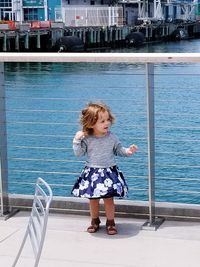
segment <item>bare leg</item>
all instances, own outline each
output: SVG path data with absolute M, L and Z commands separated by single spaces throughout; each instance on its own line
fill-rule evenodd
M 99 217 L 99 201 L 101 200 L 97 199 L 90 199 L 90 211 L 91 219 L 94 219 Z
M 106 216 L 107 217 L 106 226 L 107 232 L 109 235 L 113 235 L 117 234 L 117 230 L 115 226 L 114 215 L 115 217 L 115 209 L 114 202 L 113 198 L 105 198 L 104 201 Z
M 100 219 L 99 218 L 99 199 L 90 199 L 90 210 L 91 220 L 91 224 L 87 229 L 88 232 L 90 233 L 94 233 L 99 230 Z
M 115 209 L 114 202 L 113 198 L 104 198 L 106 199 L 102 199 L 104 200 L 105 210 L 106 216 L 108 220 L 113 220 L 114 218 Z

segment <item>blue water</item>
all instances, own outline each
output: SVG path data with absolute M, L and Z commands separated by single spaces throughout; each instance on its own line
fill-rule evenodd
M 146 96 L 145 87 L 144 66 L 135 64 L 84 64 L 10 63 L 5 65 L 8 144 L 9 188 L 10 193 L 32 194 L 34 182 L 38 176 L 45 178 L 53 187 L 54 195 L 63 196 L 70 196 L 71 187 L 84 165 L 84 158 L 75 158 L 71 146 L 73 136 L 79 128 L 79 113 L 88 101 L 101 100 L 108 104 L 116 117 L 116 121 L 111 130 L 118 135 L 124 146 L 134 143 L 138 145 L 139 151 L 133 158 L 118 158 L 118 164 L 125 176 L 129 186 L 129 199 L 140 200 L 148 200 L 147 191 L 148 187 L 147 174 Z M 200 162 L 199 158 L 200 152 L 200 124 L 199 111 L 200 97 L 199 84 L 200 66 L 196 64 L 162 64 L 156 66 L 155 89 L 155 105 L 156 167 L 155 180 L 157 201 L 181 202 L 186 203 L 200 203 L 200 179 L 199 174 Z M 200 52 L 200 39 L 173 43 L 151 45 L 139 49 L 119 50 L 123 52 Z

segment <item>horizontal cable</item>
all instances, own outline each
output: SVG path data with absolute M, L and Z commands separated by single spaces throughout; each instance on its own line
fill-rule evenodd
M 27 112 L 25 113 L 29 112 L 31 113 L 36 112 L 40 112 L 44 113 L 42 112 L 47 113 L 45 112 L 50 113 L 80 113 L 80 111 L 72 110 L 51 110 L 35 109 L 23 109 L 19 108 L 21 109 L 8 109 L 5 111 L 12 112 Z
M 81 74 L 75 73 L 73 73 L 73 77 L 87 77 L 89 72 L 91 76 L 122 76 L 144 76 L 144 72 L 138 73 L 131 72 L 131 73 L 111 72 L 108 73 L 101 71 L 100 70 L 98 74 L 95 73 L 94 74 L 92 70 L 86 73 L 82 72 Z M 54 72 L 54 75 L 56 75 L 58 79 L 61 76 L 71 76 L 71 73 L 64 72 L 58 73 L 60 72 Z M 39 73 L 31 73 L 31 76 L 41 76 L 41 74 Z M 49 72 L 47 73 L 43 72 L 43 75 L 49 76 Z M 23 77 L 27 75 L 30 76 L 30 73 L 24 73 Z
M 136 188 L 132 186 L 129 186 L 128 188 L 130 192 L 130 190 L 133 191 L 146 191 L 149 189 L 145 187 L 146 188 Z
M 73 187 L 74 184 L 59 184 L 49 183 L 49 186 L 54 187 L 54 188 L 57 187 L 69 188 Z M 35 186 L 35 183 L 25 182 L 10 182 L 10 184 L 15 185 L 30 185 Z M 146 188 L 134 188 L 136 187 L 129 186 L 129 190 L 136 191 L 145 191 L 148 189 Z
M 74 135 L 57 135 L 59 134 L 54 135 L 40 134 L 26 134 L 20 133 L 22 134 L 12 134 L 12 136 L 16 136 L 31 137 L 52 137 L 59 138 L 57 137 L 62 138 L 69 138 L 73 139 Z M 143 138 L 135 137 L 134 136 L 134 140 L 145 140 L 146 142 L 146 138 Z M 132 137 L 128 137 L 125 139 L 130 139 L 132 140 L 133 138 Z
M 8 109 L 5 111 L 12 113 L 10 112 L 19 113 L 25 113 L 27 114 L 28 112 L 33 113 L 58 113 L 69 114 L 67 113 L 74 114 L 80 114 L 80 111 L 59 110 L 36 110 L 28 109 L 30 110 L 24 109 Z M 192 118 L 195 116 L 199 117 L 199 113 L 194 113 L 190 114 L 186 113 L 172 113 L 162 112 L 159 112 L 155 113 L 155 119 L 156 117 L 157 116 L 171 116 L 176 118 L 175 116 Z M 146 119 L 146 112 L 127 111 L 122 112 L 118 111 L 114 113 L 117 115 L 119 114 L 132 115 L 143 115 Z
M 58 175 L 56 174 L 69 175 L 80 175 L 80 173 L 76 172 L 78 173 L 74 172 L 64 172 L 50 171 L 52 172 L 48 171 L 44 171 L 30 170 L 25 170 L 13 169 L 9 169 L 10 172 L 19 173 L 37 173 L 50 174 L 54 174 Z
M 10 99 L 23 99 L 40 100 L 46 100 L 61 101 L 61 100 L 64 101 L 81 101 L 79 100 L 83 101 L 84 99 L 82 98 L 76 98 L 60 97 L 39 97 L 23 96 L 10 96 L 5 98 Z M 138 101 L 134 99 L 130 98 L 128 100 L 127 98 L 123 99 L 124 98 L 120 99 L 116 99 L 112 98 L 113 99 L 102 99 L 105 101 L 133 101 L 138 103 Z M 88 101 L 88 97 L 87 99 L 85 99 L 85 101 Z
M 23 161 L 34 161 L 49 162 L 66 162 L 81 163 L 85 163 L 85 161 L 81 160 L 62 160 L 58 159 L 60 160 L 52 159 L 36 158 L 18 158 L 11 157 L 7 158 L 10 160 Z
M 171 164 L 167 165 L 163 164 L 164 165 L 160 164 L 156 164 L 156 166 L 167 168 L 170 168 L 168 167 L 173 168 L 171 167 L 175 168 L 173 167 L 178 168 L 189 168 L 187 169 L 192 168 L 200 168 L 200 165 L 181 165 L 175 164 L 169 165 Z
M 168 105 L 171 103 L 177 103 L 177 100 L 171 100 L 173 99 L 169 100 L 170 99 L 166 100 L 163 100 L 159 98 L 160 99 L 156 101 L 155 99 L 155 107 L 159 107 L 160 102 L 162 105 L 162 103 L 166 103 Z M 190 104 L 199 104 L 200 102 L 200 101 L 196 100 L 190 100 Z M 184 99 L 187 101 L 188 103 L 188 99 Z
M 196 191 L 192 191 L 188 190 L 189 191 L 183 190 L 172 190 L 171 188 L 167 188 L 163 189 L 156 188 L 156 190 L 164 192 L 168 191 L 167 192 L 179 193 L 184 194 L 198 194 L 199 196 L 200 192 Z
M 50 122 L 42 122 L 26 121 L 7 121 L 8 124 L 30 124 L 47 125 L 77 125 L 77 123 L 72 123 L 64 122 L 66 123 Z M 156 126 L 156 128 L 171 129 L 200 129 L 200 126 L 173 126 L 171 125 L 167 126 L 163 125 L 161 126 Z M 130 124 L 132 125 L 125 125 L 129 128 L 146 128 L 146 125 L 134 125 Z
M 157 115 L 161 116 L 160 115 L 177 116 L 186 117 L 190 117 L 199 116 L 199 113 L 194 113 L 190 114 L 182 112 L 178 113 L 179 112 L 155 112 L 155 116 Z M 167 103 L 169 103 L 168 100 Z
M 72 151 L 74 149 L 71 147 L 46 147 L 40 146 L 42 147 L 26 146 L 15 146 L 9 145 L 9 148 L 24 149 L 34 149 L 38 150 L 36 149 L 41 150 L 41 149 L 46 150 L 62 150 L 66 151 L 64 150 L 68 151 L 68 150 Z M 141 154 L 147 154 L 147 151 L 139 149 L 141 150 L 137 151 L 137 155 L 138 153 Z
M 24 134 L 13 134 L 13 136 L 20 136 L 35 137 L 52 137 L 67 138 L 72 138 L 75 136 L 71 135 L 65 135 L 55 134 L 57 135 L 53 134 L 54 135 L 50 134 L 52 135 L 48 134 L 26 134 L 22 133 Z
M 176 139 L 164 138 L 157 137 L 156 140 L 157 141 L 169 141 L 173 143 L 175 142 L 173 141 L 184 142 L 200 142 L 200 139 L 181 139 L 179 138 L 175 140 Z
M 63 114 L 68 113 L 78 113 L 79 115 L 80 111 L 76 111 L 62 110 L 37 110 L 27 109 L 29 110 L 25 109 L 8 109 L 5 111 L 10 112 L 17 112 L 21 113 L 26 112 L 26 113 L 28 112 L 32 113 L 39 112 L 44 113 L 42 112 L 47 113 L 65 113 Z M 146 113 L 144 112 L 142 112 L 128 111 L 122 112 L 118 111 L 114 113 L 116 114 L 131 114 L 146 115 Z
M 50 159 L 38 158 L 20 158 L 11 157 L 7 158 L 10 160 L 21 161 L 33 161 L 48 162 L 64 162 L 68 163 L 66 162 L 75 163 L 85 163 L 85 160 L 65 160 L 57 159 L 59 160 L 54 159 Z M 130 164 L 132 166 L 144 166 L 144 165 L 142 162 L 141 164 L 139 163 L 128 162 L 125 164 Z
M 44 125 L 68 125 L 73 126 L 73 125 L 77 126 L 77 125 L 76 121 L 75 123 L 69 123 L 67 122 L 63 123 L 65 122 L 60 123 L 56 122 L 42 122 L 26 121 L 7 121 L 7 124 L 31 124 L 35 125 L 33 124 Z M 146 129 L 146 125 L 134 125 L 130 124 L 132 125 L 128 125 L 128 127 L 140 128 L 144 128 L 145 127 Z
M 71 150 L 74 148 L 70 147 L 72 148 L 58 147 L 46 147 L 42 146 L 40 147 L 36 146 L 38 147 L 32 146 L 10 146 L 12 145 L 8 146 L 11 148 L 26 149 L 38 149 L 53 150 Z
M 169 126 L 162 125 L 160 126 L 156 125 L 156 128 L 160 128 L 173 129 L 200 129 L 200 126 L 179 126 L 167 125 Z
M 188 88 L 187 84 L 183 84 L 186 86 L 184 87 L 179 88 L 170 86 L 168 88 L 168 84 L 165 84 L 165 87 L 162 87 L 162 84 L 158 84 L 160 85 L 158 86 L 155 85 L 156 89 L 156 91 L 160 91 L 158 92 L 165 90 L 168 92 L 171 90 L 171 91 L 175 91 L 179 90 L 181 91 L 188 90 Z M 195 84 L 195 87 L 190 87 L 189 89 L 193 91 L 197 91 L 198 90 L 198 86 L 197 88 Z
M 76 121 L 75 123 L 71 123 L 65 122 L 66 123 L 62 122 L 61 123 L 59 122 L 41 122 L 37 121 L 39 122 L 29 121 L 9 121 L 8 119 L 7 124 L 31 124 L 46 125 L 72 125 L 70 126 L 75 125 L 77 125 Z
M 196 178 L 188 178 L 172 177 L 156 177 L 155 181 L 156 179 L 157 183 L 159 180 L 170 180 L 177 181 L 175 180 L 180 181 L 186 181 L 190 182 L 192 181 L 196 181 L 200 182 L 200 179 Z M 147 177 L 145 176 L 131 176 L 131 177 L 129 176 L 128 178 L 132 178 L 136 179 L 134 178 L 141 179 L 147 179 Z M 20 184 L 24 183 L 29 184 L 27 181 L 14 182 L 12 181 L 9 183 L 16 184 Z M 56 183 L 55 186 L 58 185 L 58 186 L 60 185 Z M 32 184 L 33 184 L 35 183 L 29 183 Z M 71 175 L 71 173 L 68 174 Z M 24 171 L 19 171 L 22 172 Z
M 141 85 L 139 84 L 136 86 L 130 86 L 132 85 L 126 86 L 111 86 L 107 85 L 106 87 L 106 91 L 108 89 L 112 90 L 129 89 L 137 90 L 146 89 L 145 85 Z M 158 88 L 156 84 L 155 85 L 156 92 L 167 90 L 167 92 L 177 90 L 175 91 L 179 90 L 181 91 L 188 90 L 188 87 L 176 88 L 178 87 L 173 87 L 167 88 L 169 87 L 163 87 L 159 85 L 159 87 Z M 35 89 L 40 89 L 41 85 L 43 90 L 44 92 L 44 90 L 49 91 L 49 89 L 54 89 L 55 87 L 54 83 L 49 84 L 43 83 L 45 84 L 41 83 L 40 84 L 36 84 L 34 85 Z M 10 87 L 10 85 L 12 86 L 12 83 L 8 83 L 8 81 L 7 80 L 6 87 L 9 86 L 9 92 L 15 92 L 19 91 L 21 94 L 21 89 L 23 89 L 23 87 L 24 86 L 20 87 L 19 89 L 15 87 Z M 190 91 L 197 91 L 199 90 L 198 86 L 194 87 L 190 87 Z M 31 88 L 34 86 L 27 84 L 26 83 L 26 87 L 24 87 L 25 88 Z M 91 89 L 90 88 L 94 89 L 94 86 L 87 85 L 87 89 Z M 69 91 L 71 89 L 66 87 L 62 89 L 65 91 Z M 88 99 L 84 98 L 80 100 L 88 101 Z M 103 88 L 99 88 L 100 91 Z M 113 100 L 111 99 L 106 99 L 109 100 Z M 95 87 L 96 89 L 99 87 Z M 75 100 L 78 98 L 74 98 Z M 81 86 L 80 89 L 81 91 Z M 28 96 L 23 96 L 26 97 Z
M 196 195 L 200 194 L 200 192 L 196 191 L 186 190 L 173 190 L 170 188 L 162 189 L 156 188 L 156 190 L 163 192 L 169 192 L 185 194 L 196 194 Z M 70 188 L 74 185 L 72 184 L 58 184 L 50 183 L 48 184 L 52 187 L 61 187 Z M 35 186 L 35 183 L 25 182 L 21 181 L 23 182 L 10 182 L 10 184 L 17 185 L 30 185 Z M 129 186 L 129 190 L 136 191 L 147 191 L 148 189 L 147 187 L 143 188 L 137 188 L 133 186 Z
M 87 73 L 89 72 L 91 76 L 119 76 L 117 75 L 124 76 L 144 76 L 145 69 L 143 68 L 141 70 L 136 73 L 135 73 L 130 70 L 129 71 L 131 72 L 119 72 L 115 71 L 115 72 L 107 70 L 105 71 L 101 70 L 100 69 L 98 74 L 92 72 L 94 71 L 90 70 L 89 71 L 86 73 L 82 72 L 81 74 L 77 73 L 73 73 L 73 75 L 70 71 L 69 73 L 65 72 L 54 72 L 57 78 L 58 77 L 65 75 L 66 76 L 80 77 L 89 75 Z M 178 73 L 166 72 L 156 72 L 156 70 L 155 69 L 154 75 L 159 76 L 191 76 L 198 77 L 200 74 L 200 73 L 196 72 L 198 73 L 191 72 L 193 73 L 182 73 L 176 72 Z M 42 75 L 38 72 L 39 73 L 33 73 L 35 72 L 31 73 L 31 76 L 40 76 Z M 42 71 L 44 76 L 49 76 L 49 72 Z M 23 76 L 30 76 L 30 73 L 28 73 L 24 72 Z M 199 66 L 197 66 L 193 65 L 193 67 L 199 70 Z M 143 65 L 145 64 L 140 63 L 142 64 L 139 63 L 141 67 L 143 67 Z M 179 69 L 179 66 L 178 66 L 173 67 Z M 124 64 L 122 63 L 117 63 L 120 64 Z M 88 65 L 87 61 L 85 64 L 87 63 Z M 134 63 L 137 64 L 139 64 L 138 63 Z
M 18 185 L 31 185 L 35 186 L 35 183 L 27 182 L 23 181 L 25 182 L 21 181 L 23 182 L 12 182 L 11 180 L 10 184 L 15 185 L 13 184 Z M 58 187 L 70 187 L 74 185 L 70 184 L 57 184 L 47 183 L 51 186 Z
M 183 77 L 187 76 L 192 77 L 190 76 L 199 77 L 200 73 L 199 74 L 197 73 L 158 73 L 154 72 L 154 75 L 159 76 L 185 76 Z
M 66 175 L 72 175 L 79 176 L 80 174 L 80 172 L 62 172 L 50 171 L 52 172 L 47 171 L 43 171 L 29 170 L 23 170 L 13 169 L 9 169 L 10 172 L 15 173 L 37 173 L 42 174 L 40 173 L 47 174 L 52 174 L 59 175 L 57 174 Z M 147 179 L 147 177 L 145 176 L 140 176 L 130 175 L 126 175 L 126 178 L 130 178 L 143 179 Z
M 65 150 L 63 151 L 73 150 L 73 148 L 71 147 L 48 147 L 40 146 L 42 147 L 26 146 L 10 146 L 12 145 L 8 146 L 11 148 L 22 149 L 36 149 L 41 150 L 39 149 L 48 150 Z M 200 154 L 200 153 L 196 152 L 186 153 L 188 152 L 164 152 L 156 151 L 156 154 L 172 155 L 176 155 L 193 156 L 199 156 Z M 146 150 L 140 149 L 137 152 L 137 154 L 147 154 L 148 152 Z M 124 163 L 129 163 L 125 161 L 124 161 Z M 157 157 L 159 156 L 157 155 L 156 155 Z
M 156 155 L 158 153 L 159 154 L 163 154 L 178 155 L 190 155 L 188 156 L 192 155 L 190 156 L 194 155 L 198 155 L 196 156 L 200 155 L 200 153 L 196 152 L 189 152 L 191 153 L 187 152 L 166 152 L 168 151 L 163 152 L 156 150 Z
M 168 177 L 160 176 L 156 176 L 155 180 L 157 181 L 160 180 L 171 180 L 186 181 L 190 181 L 188 182 L 192 181 L 196 181 L 200 182 L 200 178 L 196 178 L 182 177 Z
M 35 113 L 39 112 L 38 113 L 42 112 L 47 113 L 80 113 L 80 110 L 55 110 L 37 109 L 8 109 L 5 111 L 10 112 L 17 112 L 21 113 L 26 112 Z M 183 117 L 190 117 L 199 116 L 199 113 L 194 113 L 190 114 L 182 112 L 181 113 L 175 112 L 155 112 L 155 115 L 167 115 L 172 116 L 176 115 Z M 123 112 L 118 111 L 114 113 L 117 114 L 131 114 L 146 115 L 146 112 L 145 112 L 127 111 Z
M 79 100 L 84 101 L 84 99 L 80 98 L 73 98 L 75 99 L 66 98 L 62 97 L 64 98 L 48 97 L 42 97 L 20 96 L 8 96 L 10 97 L 6 97 L 6 99 L 15 99 L 38 100 L 46 100 L 51 101 L 49 100 L 56 101 L 81 101 Z M 123 99 L 102 99 L 102 101 L 108 101 L 106 102 L 115 101 L 129 101 L 134 102 L 138 105 L 139 104 L 145 104 L 142 102 L 138 102 L 137 100 L 131 99 L 125 99 L 121 98 Z M 172 100 L 166 99 L 163 100 L 159 98 L 158 102 L 170 103 L 177 102 L 177 100 L 176 100 L 170 99 Z M 190 103 L 200 103 L 200 101 L 196 100 L 190 100 Z M 85 99 L 85 101 L 88 101 L 88 99 Z M 146 90 L 145 87 L 144 90 Z M 155 105 L 157 102 L 156 100 L 156 102 Z

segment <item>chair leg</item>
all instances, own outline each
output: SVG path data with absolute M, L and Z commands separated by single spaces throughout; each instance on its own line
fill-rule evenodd
M 12 267 L 15 267 L 18 261 L 24 246 L 28 235 L 28 231 L 27 229 L 25 234 L 21 245 L 17 255 L 13 264 Z

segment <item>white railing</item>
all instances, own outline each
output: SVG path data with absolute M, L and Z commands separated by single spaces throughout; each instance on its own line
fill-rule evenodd
M 0 53 L 0 62 L 53 62 L 57 63 L 66 62 L 81 62 L 112 63 L 200 63 L 200 53 L 69 53 L 65 53 L 60 54 L 56 53 Z
M 57 21 L 61 21 L 62 16 L 62 20 L 67 27 L 82 27 L 80 26 L 89 27 L 98 27 L 96 26 L 102 27 L 109 26 L 107 27 L 114 26 L 123 26 L 123 8 L 121 7 L 104 7 L 100 6 L 96 7 L 85 7 L 82 6 L 78 7 L 63 7 L 62 9 L 58 9 L 58 7 L 55 11 L 55 20 Z
M 5 106 L 5 97 L 3 67 L 3 62 L 50 62 L 61 63 L 65 62 L 104 63 L 126 63 L 130 64 L 135 63 L 141 63 L 146 65 L 145 74 L 146 80 L 147 112 L 146 116 L 147 120 L 148 140 L 148 181 L 149 209 L 150 214 L 149 219 L 148 226 L 156 227 L 158 222 L 156 221 L 155 212 L 155 145 L 155 135 L 154 131 L 155 127 L 154 122 L 154 84 L 155 80 L 154 69 L 154 64 L 166 63 L 170 63 L 173 68 L 173 64 L 182 63 L 200 63 L 200 53 L 189 54 L 187 53 L 182 54 L 176 53 L 168 53 L 164 54 L 152 53 L 145 54 L 123 53 L 74 53 L 67 54 L 51 53 L 0 53 L 1 71 L 1 86 L 0 90 L 1 108 L 1 132 L 1 175 L 0 179 L 1 207 L 1 213 L 2 215 L 7 212 L 8 207 L 7 194 L 7 186 L 8 182 L 7 173 L 7 161 L 5 160 L 7 156 L 6 139 L 6 122 L 5 117 L 6 113 Z M 20 159 L 25 161 L 28 160 L 30 161 L 35 159 Z M 18 121 L 13 123 L 18 124 Z

